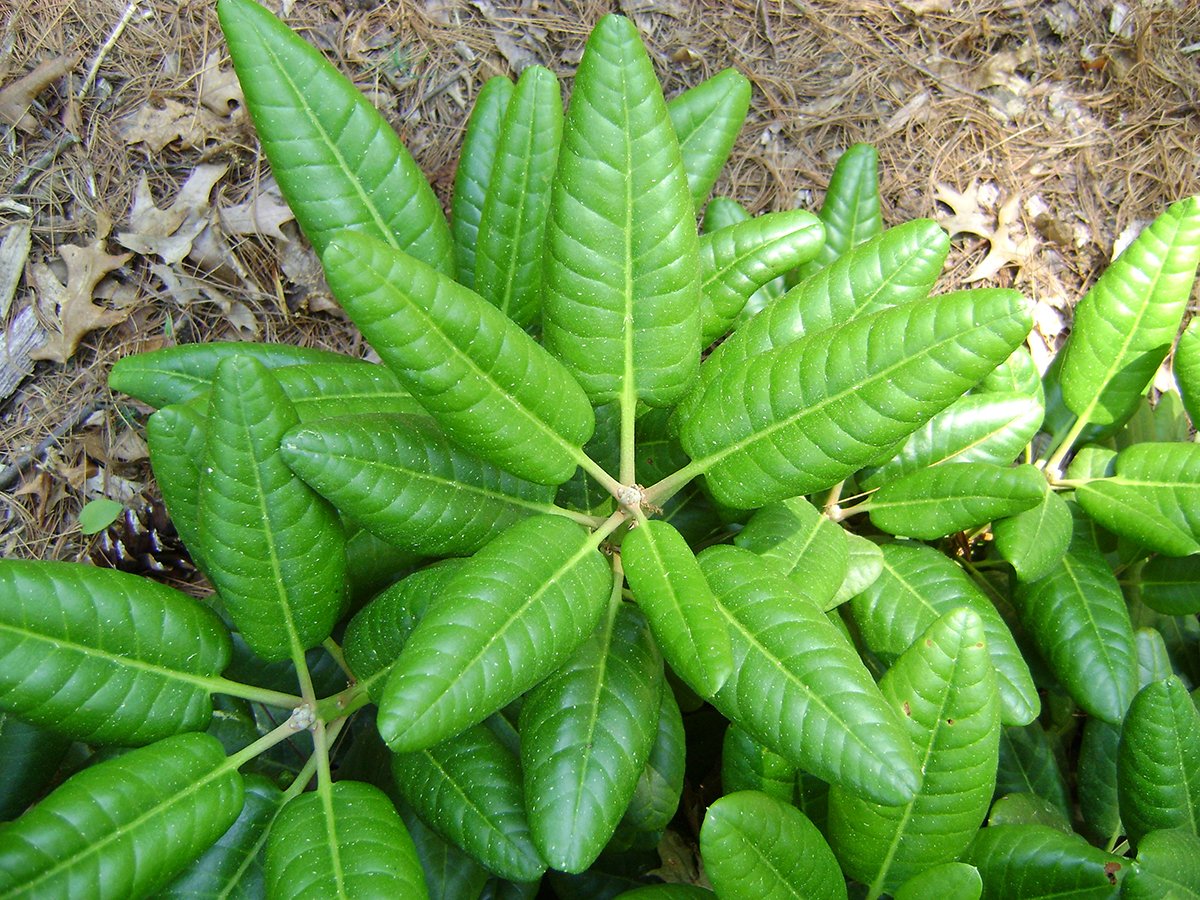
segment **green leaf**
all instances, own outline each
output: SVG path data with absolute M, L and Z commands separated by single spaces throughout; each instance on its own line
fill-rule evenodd
M 1061 371 L 1062 394 L 1067 407 L 1082 420 L 1101 425 L 1120 421 L 1134 409 L 1173 343 L 1185 310 L 1200 255 L 1200 197 L 1190 197 L 1172 204 L 1115 259 L 1077 305 Z
M 1041 472 L 1030 465 L 1004 467 L 989 463 L 962 462 L 917 470 L 887 483 L 870 498 L 868 506 L 872 524 L 886 532 L 931 540 L 988 523 L 993 519 L 1014 515 L 1037 506 L 1047 493 L 1047 484 Z
M 1148 684 L 1138 693 L 1125 716 L 1118 753 L 1118 789 L 1121 815 L 1128 837 L 1135 842 L 1151 831 L 1181 827 L 1195 834 L 1200 832 L 1200 717 L 1186 689 L 1176 676 Z
M 749 80 L 734 68 L 728 68 L 673 98 L 667 105 L 670 121 L 677 138 L 693 205 L 698 210 L 708 197 L 731 151 L 749 110 L 751 87 Z
M 156 896 L 162 900 L 192 898 L 203 896 L 222 898 L 253 898 L 265 895 L 265 881 L 261 852 L 266 843 L 269 829 L 282 804 L 283 793 L 275 784 L 263 776 L 247 776 L 245 780 L 244 805 L 240 814 L 224 835 L 161 892 Z
M 716 693 L 732 671 L 733 659 L 726 623 L 717 609 L 717 603 L 692 552 L 684 538 L 667 522 L 649 520 L 642 523 L 624 538 L 621 549 L 622 564 L 637 603 L 647 617 L 659 646 L 674 670 L 699 694 L 707 697 Z
M 929 467 L 950 463 L 990 463 L 1004 465 L 1011 463 L 1035 435 L 1041 423 L 1043 410 L 1037 399 L 1026 394 L 1002 392 L 989 392 L 962 397 L 911 434 L 892 459 L 858 479 L 861 489 L 877 488 L 898 477 Z
M 142 745 L 179 732 L 204 729 L 212 713 L 208 678 L 220 674 L 231 658 L 228 630 L 214 614 L 191 598 L 156 582 L 113 570 L 66 563 L 0 560 L 0 704 L 22 718 L 82 741 Z
M 851 146 L 838 158 L 819 215 L 826 228 L 826 241 L 818 255 L 789 278 L 792 283 L 804 280 L 843 256 L 855 246 L 879 235 L 883 230 L 878 181 L 878 153 L 872 145 L 861 143 Z
M 487 80 L 481 88 L 468 121 L 457 166 L 451 203 L 451 230 L 454 239 L 458 281 L 467 287 L 474 288 L 476 255 L 479 227 L 491 181 L 498 150 L 502 124 L 514 91 L 514 84 L 506 76 L 495 76 Z
M 1037 581 L 1018 584 L 1012 598 L 1022 622 L 1044 659 L 1072 698 L 1088 713 L 1113 724 L 1119 723 L 1135 691 L 1136 661 L 1131 620 L 1118 582 L 1094 542 L 1089 522 L 1079 517 L 1068 552 L 1054 571 Z
M 399 548 L 427 556 L 470 555 L 511 523 L 551 508 L 555 489 L 518 478 L 457 448 L 428 417 L 372 416 L 327 420 L 293 429 L 283 436 L 279 449 L 287 465 L 346 516 Z
M 673 884 L 660 884 L 650 885 L 621 893 L 617 896 L 616 900 L 712 900 L 716 895 L 712 892 L 693 885 L 677 883 Z
M 449 275 L 454 271 L 454 246 L 437 198 L 397 135 L 370 102 L 316 50 L 260 5 L 249 0 L 218 0 L 217 11 L 250 114 L 280 190 L 304 232 L 320 255 L 335 233 L 351 227 L 406 252 Z
M 999 519 L 993 525 L 996 547 L 1001 557 L 1012 564 L 1020 581 L 1031 582 L 1049 575 L 1059 564 L 1069 548 L 1072 532 L 1072 520 L 1070 508 L 1058 493 L 1047 490 L 1039 504 L 1014 516 Z
M 655 407 L 673 404 L 684 393 L 697 369 L 700 346 L 698 255 L 693 206 L 677 142 L 654 70 L 633 24 L 624 18 L 609 14 L 594 27 L 578 69 L 566 122 L 547 231 L 543 323 L 546 345 L 577 378 L 595 404 L 619 399 L 628 415 L 635 398 Z
M 556 870 L 579 873 L 590 867 L 613 834 L 634 793 L 657 735 L 657 717 L 663 685 L 662 662 L 643 614 L 618 600 L 596 629 L 566 663 L 524 698 L 520 714 L 521 758 L 528 814 L 534 841 L 547 863 Z
M 242 808 L 243 779 L 228 763 L 219 742 L 204 734 L 177 735 L 88 768 L 71 777 L 43 801 L 14 822 L 0 826 L 0 896 L 128 898 L 147 895 L 166 884 L 228 829 Z
M 557 485 L 571 476 L 594 427 L 594 416 L 585 395 L 564 368 L 504 314 L 476 294 L 416 260 L 367 237 L 343 231 L 330 242 L 323 259 L 330 286 L 344 308 L 397 377 L 454 440 L 478 456 L 530 480 Z
M 282 808 L 271 829 L 266 852 L 267 895 L 303 898 L 347 898 L 380 896 L 423 898 L 427 896 L 423 872 L 412 841 L 390 800 L 380 789 L 362 782 L 340 781 L 292 799 Z
M 835 785 L 830 789 L 828 835 L 845 873 L 870 886 L 873 894 L 892 890 L 929 867 L 958 858 L 983 822 L 991 802 L 998 756 L 1000 721 L 996 681 L 981 618 L 969 609 L 957 609 L 939 618 L 888 671 L 879 684 L 885 699 L 901 713 L 921 764 L 922 779 L 914 798 L 905 806 L 883 806 L 864 800 Z
M 478 229 L 473 289 L 524 328 L 534 323 L 540 314 L 542 279 L 542 249 L 552 186 L 562 134 L 562 101 L 557 80 L 550 70 L 534 65 L 524 69 L 506 109 L 495 152 L 496 156 Z
M 644 832 L 656 832 L 665 830 L 676 813 L 683 789 L 685 769 L 685 731 L 679 706 L 670 687 L 666 685 L 661 692 L 655 741 L 620 825 Z
M 152 471 L 177 534 L 202 572 L 206 570 L 199 521 L 199 502 L 201 475 L 207 443 L 206 415 L 187 404 L 173 404 L 161 408 L 150 416 L 145 426 Z
M 935 896 L 943 900 L 979 900 L 982 893 L 982 881 L 978 870 L 973 866 L 959 862 L 950 862 L 935 866 L 909 879 L 894 892 L 894 900 L 924 900 Z
M 606 606 L 612 583 L 611 569 L 588 531 L 562 517 L 538 516 L 513 524 L 462 565 L 418 624 L 392 670 L 380 701 L 378 728 L 385 741 L 396 752 L 423 749 L 444 740 L 507 705 L 559 667 L 592 631 Z
M 758 791 L 785 803 L 792 803 L 796 790 L 796 782 L 800 773 L 795 765 L 756 740 L 735 724 L 731 723 L 726 730 L 723 742 L 721 760 L 721 777 L 724 793 L 749 790 Z
M 681 442 L 718 501 L 736 508 L 749 508 L 832 486 L 874 459 L 957 398 L 1011 353 L 1031 328 L 1028 303 L 1016 292 L 995 289 L 954 293 L 892 309 L 805 337 L 797 342 L 757 356 L 716 378 L 681 431 Z M 934 382 L 930 371 L 942 373 Z
M 760 742 L 810 773 L 881 802 L 897 804 L 909 801 L 919 783 L 911 743 L 854 650 L 814 601 L 804 596 L 797 585 L 772 571 L 754 554 L 736 547 L 714 546 L 699 555 L 701 567 L 728 622 L 735 670 L 712 701 L 716 708 Z
M 490 875 L 477 861 L 455 845 L 445 840 L 428 826 L 409 806 L 398 798 L 393 798 L 406 829 L 412 839 L 423 869 L 430 900 L 457 900 L 464 897 L 478 898 Z
M 1002 825 L 981 829 L 960 860 L 976 867 L 982 876 L 984 900 L 1004 900 L 1072 897 L 1081 900 L 1110 900 L 1115 894 L 1114 888 L 1129 865 L 1128 861 L 1091 846 L 1081 837 L 1044 825 Z
M 72 742 L 67 738 L 51 730 L 34 725 L 6 713 L 0 713 L 0 759 L 4 759 L 4 767 L 0 774 L 0 822 L 14 818 L 26 809 L 52 781 Z
M 318 363 L 281 367 L 272 371 L 284 393 L 291 401 L 301 422 L 309 422 L 333 417 L 378 414 L 423 414 L 423 407 L 401 387 L 399 382 L 387 367 L 362 361 L 348 360 L 336 363 Z
M 845 532 L 848 550 L 847 573 L 845 579 L 835 595 L 826 607 L 826 611 L 837 607 L 866 590 L 875 582 L 883 571 L 884 563 L 880 547 L 868 539 L 850 532 Z
M 1089 482 L 1078 487 L 1075 493 L 1078 502 L 1096 522 L 1115 533 L 1133 540 L 1149 549 L 1171 556 L 1186 556 L 1200 551 L 1200 445 L 1189 443 L 1144 443 L 1129 447 L 1117 454 L 1115 476 Z
M 1179 336 L 1172 364 L 1174 376 L 1186 411 L 1193 424 L 1200 421 L 1200 321 L 1193 318 Z
M 996 797 L 1020 793 L 1031 793 L 1054 804 L 1060 811 L 1064 820 L 1071 817 L 1070 803 L 1064 778 L 1048 736 L 1039 723 L 1034 722 L 1024 727 L 1005 727 L 1001 735 L 997 776 Z
M 1188 831 L 1176 829 L 1148 833 L 1139 843 L 1136 862 L 1124 879 L 1121 890 L 1122 900 L 1160 900 L 1167 897 L 1179 900 L 1193 900 L 1200 897 L 1200 839 Z
M 96 498 L 86 503 L 80 511 L 79 516 L 80 533 L 87 535 L 95 534 L 102 531 L 114 522 L 121 514 L 124 509 L 122 504 L 107 498 Z
M 1041 824 L 1050 826 L 1068 834 L 1072 833 L 1072 827 L 1060 808 L 1053 802 L 1033 793 L 1024 792 L 1004 795 L 993 804 L 988 816 L 988 826 L 994 826 L 1004 824 Z
M 980 382 L 976 389 L 976 393 L 1011 394 L 1022 395 L 1032 399 L 1037 407 L 1044 410 L 1045 402 L 1042 378 L 1027 346 L 1023 346 L 1016 349 L 1010 357 Z
M 1166 615 L 1179 616 L 1200 613 L 1200 557 L 1190 556 L 1180 558 L 1154 557 L 1141 568 L 1138 577 L 1142 601 L 1152 609 Z
M 547 867 L 533 844 L 524 805 L 521 774 L 517 757 L 484 725 L 473 726 L 447 741 L 426 750 L 396 755 L 391 765 L 399 791 L 411 807 L 433 830 L 480 861 L 488 870 L 515 881 L 535 881 Z
M 125 357 L 117 361 L 110 372 L 108 382 L 110 390 L 128 394 L 156 408 L 192 400 L 207 392 L 220 362 L 231 356 L 251 356 L 269 368 L 319 363 L 346 363 L 350 358 L 338 353 L 290 345 L 243 342 L 211 342 L 180 345 Z
M 1120 817 L 1117 780 L 1117 757 L 1121 731 L 1120 727 L 1089 717 L 1084 723 L 1076 770 L 1078 803 L 1087 835 L 1095 841 L 1112 846 L 1123 832 Z
M 846 898 L 845 883 L 832 852 L 815 825 L 796 808 L 759 792 L 742 791 L 725 795 L 707 809 L 700 835 L 701 850 L 707 876 L 720 896 L 761 898 L 765 900 L 813 900 Z
M 844 583 L 849 571 L 849 548 L 845 530 L 823 515 L 811 504 L 802 498 L 794 498 L 758 509 L 734 539 L 735 545 L 750 550 L 777 566 L 780 572 L 798 583 L 827 610 L 834 605 L 830 602 Z
M 851 601 L 849 610 L 865 645 L 885 662 L 890 664 L 909 648 L 939 618 L 960 607 L 968 607 L 980 617 L 989 653 L 996 672 L 1002 720 L 1007 724 L 1027 724 L 1037 716 L 1040 704 L 1035 684 L 1019 648 L 1002 618 L 990 601 L 958 565 L 932 548 L 918 544 L 899 542 L 881 546 L 882 573 L 869 587 Z
M 268 370 L 252 358 L 233 357 L 219 365 L 210 402 L 206 456 L 200 484 L 199 507 L 200 539 L 208 574 L 247 645 L 267 661 L 293 657 L 327 638 L 344 609 L 346 561 L 342 528 L 334 509 L 286 467 L 279 448 L 280 439 L 297 423 L 295 412 Z
M 823 230 L 818 219 L 807 211 L 793 210 L 759 216 L 703 236 L 700 241 L 701 287 L 701 341 L 706 346 L 726 332 L 755 292 L 799 263 L 812 258 L 822 245 Z

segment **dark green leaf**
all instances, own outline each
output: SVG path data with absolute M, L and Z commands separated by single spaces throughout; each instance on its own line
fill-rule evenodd
M 1173 371 L 1183 404 L 1193 424 L 1200 422 L 1200 320 L 1193 318 L 1179 336 L 1173 361 Z
M 1089 717 L 1084 724 L 1077 764 L 1077 793 L 1079 806 L 1086 832 L 1093 840 L 1114 847 L 1116 840 L 1123 832 L 1120 817 L 1117 780 L 1117 755 L 1121 731 L 1120 727 Z
M 1139 843 L 1136 863 L 1122 881 L 1121 900 L 1161 900 L 1168 897 L 1174 900 L 1195 900 L 1200 897 L 1200 839 L 1190 832 L 1181 829 L 1150 832 Z
M 407 803 L 397 799 L 397 809 L 413 842 L 422 865 L 430 900 L 459 900 L 463 898 L 479 898 L 490 873 L 460 848 L 444 839 L 427 825 L 411 808 Z
M 994 803 L 988 815 L 988 826 L 993 826 L 1005 824 L 1038 824 L 1050 826 L 1068 834 L 1072 833 L 1072 827 L 1060 808 L 1051 801 L 1032 793 L 1025 792 L 1004 795 Z
M 1142 601 L 1151 608 L 1166 615 L 1187 615 L 1200 613 L 1200 557 L 1189 556 L 1180 558 L 1158 557 L 1152 558 L 1141 568 L 1138 579 Z
M 1022 727 L 1007 727 L 1003 729 L 1000 742 L 996 792 L 999 797 L 1024 792 L 1031 793 L 1052 803 L 1060 810 L 1064 819 L 1069 819 L 1071 815 L 1070 804 L 1065 781 L 1047 734 L 1038 722 Z
M 468 121 L 456 170 L 451 209 L 452 216 L 451 227 L 455 246 L 458 282 L 474 289 L 476 253 L 479 226 L 491 181 L 499 144 L 502 123 L 514 90 L 514 84 L 505 76 L 495 76 L 487 80 L 481 88 Z
M 722 787 L 726 793 L 748 790 L 759 791 L 785 803 L 793 803 L 799 772 L 794 764 L 757 741 L 735 724 L 730 724 L 726 731 L 722 747 L 721 766 Z
M 657 832 L 666 829 L 678 807 L 684 782 L 685 734 L 680 710 L 670 686 L 665 686 L 661 693 L 656 739 L 621 824 L 643 832 Z
M 1128 862 L 1091 846 L 1082 838 L 1045 825 L 1001 825 L 982 829 L 962 857 L 962 861 L 975 866 L 983 878 L 983 900 L 1033 900 L 1068 897 L 1084 900 L 1110 900 L 1115 894 L 1114 887 L 1125 873 Z
M 678 95 L 666 105 L 669 117 L 680 146 L 683 167 L 686 172 L 690 195 L 695 208 L 699 209 L 707 198 L 732 149 L 749 109 L 751 85 L 748 79 L 735 69 L 729 68 Z
M 53 731 L 33 725 L 6 713 L 0 713 L 0 759 L 4 759 L 4 766 L 0 773 L 0 822 L 14 818 L 27 808 L 51 782 L 71 745 L 71 740 Z
M 178 535 L 201 570 L 206 570 L 199 521 L 199 499 L 201 476 L 207 441 L 207 428 L 204 414 L 187 404 L 173 404 L 159 409 L 147 419 L 146 432 L 152 469 L 164 502 Z

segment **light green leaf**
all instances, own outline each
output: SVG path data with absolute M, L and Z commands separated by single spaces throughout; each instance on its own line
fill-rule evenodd
M 900 712 L 918 754 L 922 779 L 914 798 L 905 806 L 882 806 L 865 800 L 835 785 L 830 789 L 828 835 L 845 873 L 870 886 L 873 894 L 891 890 L 931 866 L 955 860 L 972 839 L 987 813 L 993 793 L 1000 731 L 999 704 L 992 662 L 987 650 L 982 619 L 969 609 L 957 609 L 939 618 L 888 671 L 879 684 L 885 699 Z
M 427 898 L 424 876 L 414 845 L 390 800 L 379 788 L 357 781 L 340 781 L 292 799 L 282 809 L 271 828 L 266 850 L 267 895 L 317 899 L 377 896 Z
M 1060 808 L 1053 802 L 1033 793 L 1023 792 L 1004 795 L 993 804 L 988 816 L 988 827 L 1004 824 L 1041 824 L 1050 826 L 1068 834 L 1072 833 L 1072 827 Z
M 1092 518 L 1111 531 L 1168 556 L 1186 556 L 1200 551 L 1200 445 L 1192 443 L 1142 443 L 1130 447 L 1117 454 L 1114 476 L 1080 485 L 1075 492 L 1076 499 Z
M 547 227 L 543 327 L 546 346 L 565 363 L 595 404 L 620 399 L 624 415 L 632 414 L 634 398 L 656 407 L 676 402 L 696 374 L 700 347 L 698 256 L 693 207 L 679 149 L 655 73 L 634 26 L 625 18 L 612 15 L 602 18 L 592 31 L 576 75 Z
M 686 172 L 690 195 L 695 208 L 699 209 L 707 198 L 732 149 L 749 109 L 751 85 L 748 79 L 735 69 L 729 68 L 676 96 L 666 105 L 670 121 L 679 143 L 683 167 Z
M 542 279 L 542 249 L 552 186 L 562 134 L 562 101 L 557 80 L 550 70 L 534 65 L 523 70 L 504 116 L 496 148 L 496 155 L 479 224 L 473 289 L 524 328 L 534 323 L 540 314 Z
M 1200 320 L 1193 318 L 1179 336 L 1172 365 L 1175 378 L 1184 406 L 1193 424 L 1200 422 Z
M 715 707 L 757 740 L 810 773 L 881 802 L 897 804 L 910 800 L 919 780 L 911 744 L 853 648 L 833 626 L 815 602 L 803 596 L 797 585 L 772 571 L 752 552 L 729 546 L 713 546 L 699 556 L 700 565 L 728 622 L 735 670 L 712 701 Z M 763 704 L 763 697 L 774 698 L 771 704 Z
M 119 517 L 124 509 L 122 504 L 107 498 L 96 498 L 86 503 L 80 511 L 79 516 L 80 533 L 87 535 L 95 534 L 105 529 Z
M 595 631 L 562 666 L 523 699 L 519 725 L 526 804 L 534 842 L 551 868 L 577 874 L 589 868 L 608 842 L 629 805 L 657 735 L 657 715 L 663 688 L 662 663 L 644 617 L 636 608 L 617 600 Z
M 788 278 L 793 283 L 802 281 L 835 261 L 857 245 L 877 236 L 883 230 L 878 181 L 878 153 L 872 145 L 860 143 L 851 146 L 838 158 L 819 215 L 826 227 L 826 241 L 820 253 L 810 262 L 799 267 L 796 273 Z
M 392 670 L 380 701 L 378 728 L 386 743 L 397 752 L 417 750 L 437 744 L 507 705 L 559 667 L 592 631 L 606 606 L 612 583 L 611 569 L 588 531 L 562 517 L 537 516 L 511 525 L 460 567 L 414 630 Z
M 83 741 L 139 746 L 182 731 L 204 729 L 213 711 L 206 678 L 219 675 L 230 661 L 230 635 L 218 617 L 193 599 L 156 582 L 117 571 L 67 563 L 0 560 L 0 705 L 22 718 Z
M 346 560 L 342 527 L 334 509 L 286 467 L 279 448 L 280 439 L 297 423 L 295 412 L 268 370 L 250 357 L 232 357 L 219 364 L 209 405 L 206 452 L 199 493 L 199 536 L 209 577 L 247 644 L 266 660 L 292 658 L 328 637 L 344 609 Z
M 387 365 L 452 439 L 482 458 L 531 480 L 554 485 L 571 477 L 594 427 L 594 417 L 585 395 L 564 368 L 504 314 L 476 294 L 416 260 L 362 235 L 343 231 L 332 240 L 324 255 L 326 274 L 334 294 Z
M 894 900 L 925 900 L 935 896 L 942 900 L 979 900 L 982 893 L 982 881 L 978 870 L 969 864 L 958 862 L 950 862 L 935 866 L 909 879 L 894 892 Z
M 1030 307 L 1019 294 L 1001 289 L 953 293 L 885 311 L 807 336 L 797 342 L 757 356 L 718 377 L 681 429 L 681 441 L 718 501 L 736 508 L 750 508 L 831 486 L 874 459 L 957 398 L 1012 352 L 1030 330 Z M 931 370 L 942 374 L 931 380 Z
M 981 829 L 960 860 L 976 867 L 982 876 L 984 900 L 1033 900 L 1068 897 L 1084 900 L 1112 900 L 1114 888 L 1129 866 L 1128 861 L 1091 846 L 1081 837 L 1048 826 L 1027 824 L 1023 825 L 1002 825 Z
M 743 791 L 727 794 L 709 806 L 699 836 L 707 876 L 721 897 L 755 897 L 764 900 L 844 900 L 846 893 L 845 883 L 832 852 L 819 831 L 803 813 L 789 805 L 759 792 Z
M 485 202 L 490 186 L 498 149 L 502 124 L 514 91 L 514 84 L 506 76 L 496 76 L 488 79 L 480 89 L 468 121 L 457 166 L 451 203 L 451 228 L 454 241 L 459 283 L 474 289 L 475 279 L 476 245 Z
M 279 447 L 286 464 L 347 517 L 400 548 L 427 556 L 470 555 L 511 523 L 551 508 L 555 488 L 530 482 L 480 460 L 458 448 L 426 417 L 375 416 L 326 420 L 293 429 L 285 434 Z
M 780 572 L 804 587 L 805 593 L 817 599 L 825 610 L 832 607 L 831 601 L 845 582 L 849 571 L 849 548 L 845 530 L 823 515 L 811 504 L 802 498 L 794 498 L 758 509 L 734 539 L 735 545 L 752 551 L 778 567 Z
M 621 550 L 622 564 L 637 603 L 645 613 L 662 652 L 677 674 L 702 696 L 712 696 L 727 679 L 733 668 L 733 657 L 726 623 L 717 609 L 717 603 L 687 542 L 669 523 L 650 519 L 642 523 L 624 538 Z
M 792 803 L 796 792 L 796 782 L 800 773 L 795 765 L 756 740 L 735 724 L 731 723 L 726 730 L 723 742 L 721 760 L 721 775 L 723 790 L 727 793 L 749 790 L 759 791 L 785 803 Z
M 1012 564 L 1020 580 L 1026 582 L 1035 581 L 1050 574 L 1060 563 L 1070 544 L 1073 526 L 1070 508 L 1058 493 L 1047 490 L 1040 503 L 1030 509 L 1013 516 L 999 519 L 993 525 L 996 548 L 1002 558 Z
M 975 393 L 1012 394 L 1023 395 L 1033 400 L 1037 408 L 1044 409 L 1045 404 L 1044 391 L 1041 376 L 1027 346 L 1017 348 L 1009 358 L 979 383 Z
M 1200 613 L 1200 557 L 1189 556 L 1181 558 L 1154 557 L 1143 566 L 1138 575 L 1141 599 L 1150 608 L 1163 614 L 1176 616 Z
M 620 826 L 629 827 L 642 832 L 656 832 L 665 830 L 674 816 L 680 802 L 685 772 L 685 734 L 681 713 L 673 691 L 667 685 L 661 692 L 656 739 Z
M 1200 896 L 1200 839 L 1188 831 L 1176 829 L 1148 833 L 1139 843 L 1136 862 L 1122 882 L 1121 900 L 1161 900 L 1166 897 L 1175 900 L 1197 900 Z
M 314 48 L 253 0 L 218 0 L 217 11 L 246 103 L 280 189 L 310 242 L 321 254 L 334 234 L 351 227 L 406 252 L 449 275 L 454 271 L 454 246 L 438 200 L 399 138 L 372 104 Z
M 848 550 L 847 573 L 845 579 L 835 595 L 826 607 L 826 611 L 837 607 L 866 590 L 875 582 L 882 572 L 884 564 L 882 553 L 878 545 L 868 539 L 846 531 L 846 538 Z
M 1200 197 L 1190 197 L 1172 204 L 1115 259 L 1077 305 L 1061 371 L 1062 394 L 1067 407 L 1084 421 L 1104 425 L 1122 420 L 1134 409 L 1173 343 L 1187 304 L 1200 255 Z
M 167 883 L 228 830 L 243 806 L 243 778 L 229 765 L 219 742 L 205 734 L 177 735 L 82 770 L 58 787 L 51 795 L 14 822 L 0 826 L 0 897 L 85 897 L 122 899 L 150 894 Z
M 1003 467 L 988 463 L 967 463 L 963 462 L 917 470 L 887 483 L 872 496 L 868 505 L 871 521 L 877 528 L 890 533 L 931 540 L 988 523 L 993 519 L 1014 515 L 1037 506 L 1047 493 L 1047 484 L 1042 474 L 1032 466 Z

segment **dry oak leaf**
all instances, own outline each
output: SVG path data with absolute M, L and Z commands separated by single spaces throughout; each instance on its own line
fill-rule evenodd
M 78 59 L 77 54 L 66 54 L 56 58 L 44 61 L 30 72 L 14 81 L 0 90 L 0 120 L 26 133 L 33 133 L 37 127 L 37 121 L 29 112 L 30 107 L 41 92 L 73 69 Z
M 290 238 L 280 227 L 295 218 L 293 213 L 284 201 L 276 184 L 272 181 L 263 185 L 244 202 L 233 206 L 219 208 L 218 213 L 222 229 L 226 235 L 260 235 L 286 241 Z
M 135 113 L 124 118 L 118 125 L 118 132 L 127 145 L 143 143 L 154 153 L 158 153 L 177 140 L 184 149 L 203 149 L 207 143 L 229 128 L 236 117 L 219 116 L 203 105 L 187 105 L 171 99 L 166 99 L 161 107 L 144 106 Z
M 82 337 L 92 330 L 110 327 L 124 320 L 130 313 L 129 309 L 113 310 L 94 304 L 94 290 L 104 277 L 126 263 L 132 254 L 111 255 L 106 252 L 103 241 L 99 240 L 87 246 L 66 245 L 60 246 L 60 254 L 66 266 L 66 283 L 61 283 L 47 264 L 41 264 L 33 267 L 33 278 L 37 299 L 37 309 L 49 333 L 49 341 L 31 354 L 31 358 L 65 363 L 75 352 Z
M 169 264 L 177 263 L 187 257 L 197 236 L 209 225 L 211 214 L 210 195 L 215 184 L 227 172 L 227 165 L 201 164 L 194 169 L 169 207 L 162 209 L 155 205 L 147 178 L 144 174 L 136 190 L 129 218 L 130 231 L 117 233 L 116 240 L 124 247 L 142 255 L 156 255 Z
M 229 117 L 240 108 L 244 106 L 244 98 L 240 84 L 233 69 L 220 67 L 220 55 L 214 51 L 206 58 L 204 69 L 200 72 L 199 86 L 197 95 L 199 102 L 215 114 L 222 117 Z
M 949 207 L 953 214 L 939 216 L 939 224 L 952 235 L 967 233 L 987 239 L 990 250 L 964 281 L 971 283 L 991 278 L 1008 265 L 1022 266 L 1029 259 L 1035 243 L 1034 239 L 1023 232 L 1019 224 L 1020 195 L 1014 194 L 1003 202 L 994 215 L 985 209 L 990 205 L 981 195 L 992 190 L 992 186 L 982 186 L 976 182 L 961 194 L 947 185 L 939 184 L 934 198 Z

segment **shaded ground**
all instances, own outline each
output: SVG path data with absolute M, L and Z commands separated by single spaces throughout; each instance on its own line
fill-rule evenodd
M 1200 191 L 1200 5 L 1188 0 L 1111 3 L 1100 0 L 779 0 L 590 2 L 455 0 L 400 2 L 285 0 L 287 20 L 327 54 L 384 110 L 446 200 L 465 117 L 482 82 L 536 62 L 554 69 L 568 89 L 589 26 L 604 12 L 623 11 L 638 23 L 669 97 L 732 64 L 754 82 L 753 112 L 718 190 L 756 211 L 818 206 L 835 159 L 851 143 L 868 140 L 879 147 L 886 223 L 933 215 L 959 234 L 942 286 L 1014 285 L 1039 301 L 1039 359 L 1061 338 L 1064 314 L 1112 255 L 1115 242 L 1177 198 Z M 0 555 L 75 559 L 89 550 L 76 519 L 85 500 L 105 495 L 138 509 L 152 497 L 137 408 L 104 387 L 112 361 L 137 350 L 185 341 L 248 338 L 287 341 L 361 354 L 367 349 L 331 306 L 310 253 L 275 200 L 224 51 L 211 0 L 0 0 L 0 242 L 0 500 Z

